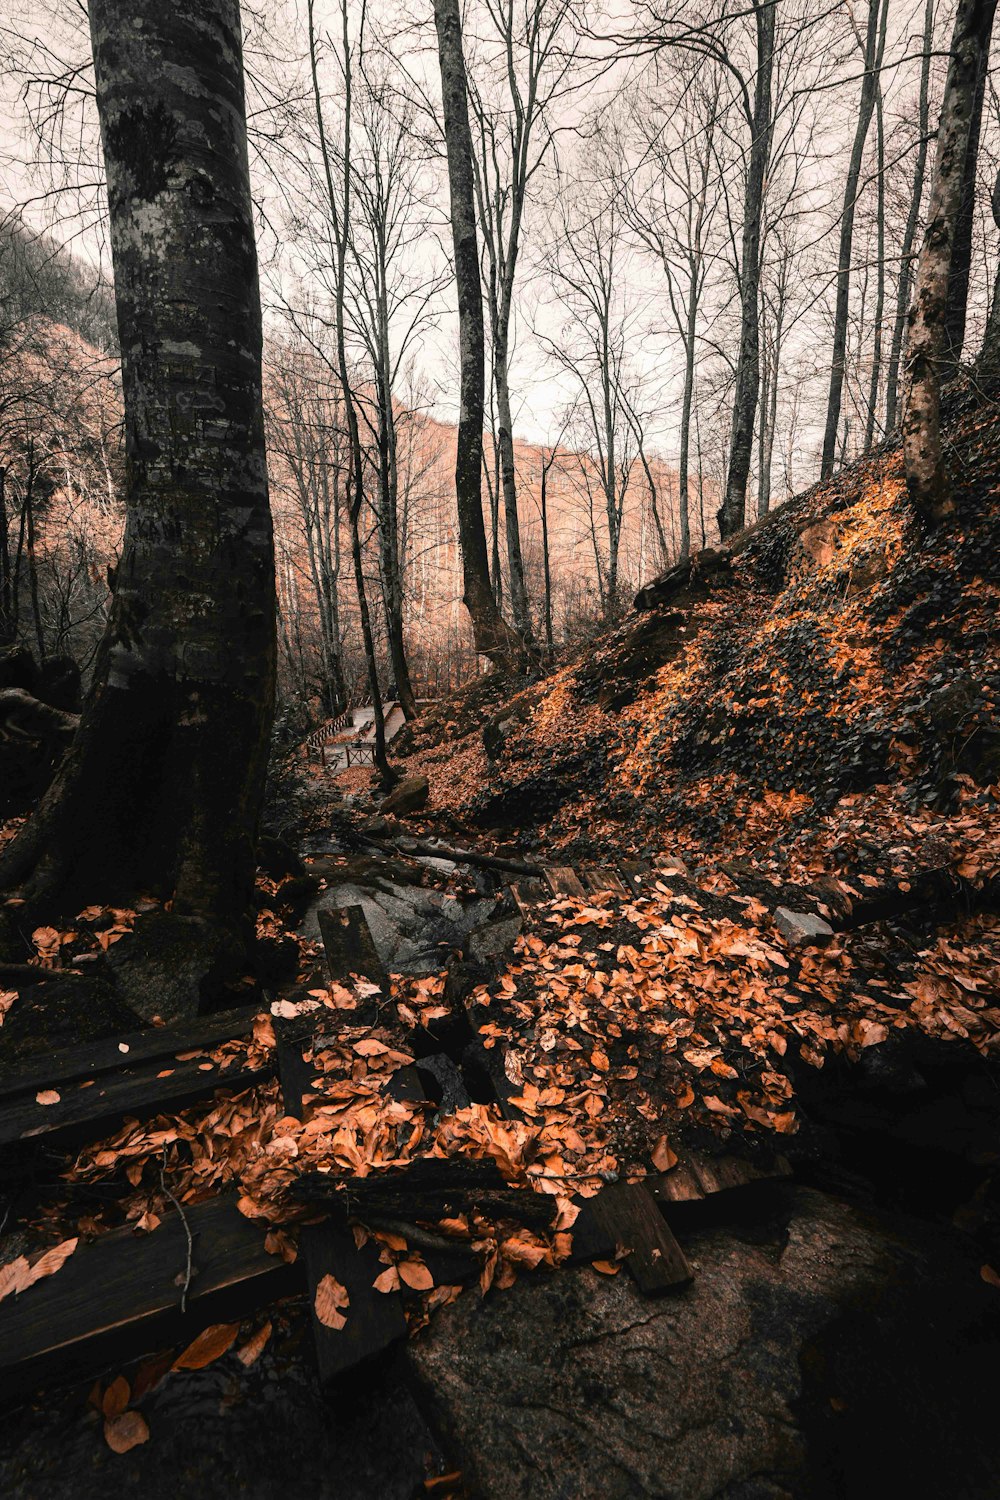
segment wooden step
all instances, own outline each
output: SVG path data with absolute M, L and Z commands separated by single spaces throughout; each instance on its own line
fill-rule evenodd
M 655 1198 L 644 1181 L 633 1185 L 622 1182 L 608 1185 L 586 1202 L 574 1227 L 574 1250 L 579 1238 L 582 1249 L 590 1244 L 611 1245 L 627 1252 L 625 1263 L 642 1293 L 653 1295 L 678 1288 L 691 1282 L 693 1274 L 682 1250 L 666 1222 Z M 605 1251 L 589 1258 L 607 1258 L 609 1251 Z
M 573 868 L 568 866 L 553 866 L 547 865 L 543 867 L 543 877 L 553 896 L 567 896 L 579 898 L 583 898 L 586 894 L 584 887 Z
M 76 1250 L 54 1274 L 0 1303 L 0 1395 L 21 1398 L 40 1380 L 56 1377 L 67 1382 L 155 1349 L 185 1345 L 208 1323 L 240 1320 L 267 1303 L 302 1288 L 302 1268 L 264 1250 L 265 1231 L 238 1211 L 235 1195 L 223 1195 L 168 1215 L 153 1233 L 137 1234 L 130 1228 L 115 1230 Z M 184 1219 L 193 1239 L 192 1274 L 184 1313 L 180 1304 L 189 1251 Z

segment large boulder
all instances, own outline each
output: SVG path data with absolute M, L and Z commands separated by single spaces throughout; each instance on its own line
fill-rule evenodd
M 657 1300 L 642 1298 L 624 1269 L 612 1279 L 585 1267 L 523 1277 L 509 1292 L 463 1295 L 408 1347 L 407 1358 L 426 1408 L 478 1500 L 618 1500 L 669 1496 L 679 1500 L 757 1500 L 942 1494 L 985 1499 L 1000 1493 L 1000 1436 L 992 1415 L 995 1372 L 1000 1346 L 1000 1294 L 979 1276 L 979 1260 L 952 1231 L 859 1211 L 815 1192 L 792 1188 L 778 1191 L 765 1216 L 739 1230 L 717 1226 L 682 1236 L 696 1278 L 686 1290 Z
M 416 774 L 406 777 L 395 786 L 381 804 L 380 811 L 383 815 L 404 816 L 422 810 L 428 801 L 429 789 L 428 778 L 424 775 Z

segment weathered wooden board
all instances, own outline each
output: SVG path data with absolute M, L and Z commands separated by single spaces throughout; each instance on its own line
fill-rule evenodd
M 335 980 L 347 979 L 352 974 L 366 977 L 373 983 L 382 985 L 386 978 L 385 970 L 369 928 L 363 906 L 356 904 L 342 907 L 328 907 L 319 909 L 317 916 L 331 978 Z
M 549 899 L 550 891 L 546 883 L 539 877 L 523 877 L 510 883 L 510 890 L 519 909 L 524 917 L 530 916 L 531 910 L 543 901 Z
M 226 1068 L 203 1056 L 180 1061 L 174 1056 L 98 1074 L 95 1078 L 60 1082 L 58 1086 L 8 1098 L 0 1104 L 0 1151 L 9 1151 L 13 1146 L 29 1144 L 66 1148 L 80 1139 L 97 1138 L 114 1130 L 125 1117 L 148 1118 L 159 1113 L 179 1110 L 222 1087 L 234 1094 L 274 1076 L 274 1064 L 268 1060 L 250 1067 L 235 1060 Z
M 624 880 L 630 889 L 636 894 L 641 894 L 650 882 L 652 874 L 651 866 L 646 861 L 624 860 L 619 862 L 619 869 Z
M 585 896 L 586 892 L 583 885 L 574 870 L 568 866 L 543 866 L 543 877 L 553 896 L 569 896 L 581 898 Z
M 210 1048 L 224 1041 L 249 1036 L 261 1007 L 222 1011 L 170 1026 L 147 1028 L 141 1031 L 90 1042 L 59 1051 L 44 1060 L 29 1063 L 25 1068 L 0 1075 L 0 1100 L 58 1086 L 63 1081 L 96 1078 L 99 1074 L 157 1059 L 171 1059 L 179 1052 Z
M 40 1380 L 52 1377 L 68 1381 L 93 1372 L 112 1360 L 132 1358 L 154 1349 L 186 1344 L 208 1323 L 241 1319 L 270 1301 L 301 1289 L 302 1271 L 298 1264 L 288 1265 L 264 1249 L 265 1230 L 239 1213 L 234 1195 L 224 1195 L 183 1210 L 193 1238 L 193 1271 L 184 1314 L 180 1307 L 187 1256 L 187 1238 L 180 1214 L 170 1213 L 153 1233 L 137 1235 L 130 1229 L 115 1230 L 87 1245 L 80 1245 L 56 1273 L 0 1304 L 0 1396 L 22 1396 Z
M 611 867 L 580 867 L 577 872 L 580 880 L 588 894 L 594 894 L 610 891 L 618 895 L 629 895 L 630 891 L 617 872 Z
M 665 1221 L 658 1205 L 645 1183 L 614 1183 L 607 1186 L 586 1203 L 575 1226 L 579 1231 L 618 1245 L 628 1252 L 625 1263 L 640 1289 L 645 1295 L 654 1295 L 689 1283 L 693 1274 L 681 1248 Z

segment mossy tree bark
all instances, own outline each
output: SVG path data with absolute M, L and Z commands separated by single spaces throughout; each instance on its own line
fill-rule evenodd
M 936 156 L 926 230 L 920 254 L 913 302 L 909 313 L 909 336 L 906 360 L 907 398 L 902 428 L 904 459 L 909 494 L 916 510 L 925 520 L 938 520 L 955 510 L 942 451 L 940 424 L 941 377 L 949 355 L 946 322 L 953 253 L 962 210 L 966 162 L 985 54 L 989 48 L 997 0 L 959 0 L 938 132 Z
M 173 909 L 246 934 L 274 699 L 275 641 L 274 555 L 267 486 L 261 394 L 261 317 L 248 171 L 239 0 L 90 0 L 90 19 L 107 183 L 124 395 L 127 467 L 125 536 L 110 616 L 78 735 L 49 793 L 0 866 L 0 885 L 26 896 L 29 910 L 73 911 L 75 901 L 124 901 L 141 892 L 172 898 Z

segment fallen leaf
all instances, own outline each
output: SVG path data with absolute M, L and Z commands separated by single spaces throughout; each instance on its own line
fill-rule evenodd
M 430 1290 L 434 1284 L 432 1275 L 426 1265 L 416 1259 L 408 1259 L 399 1263 L 398 1268 L 399 1275 L 406 1284 L 415 1290 L 421 1291 Z
M 201 1332 L 174 1361 L 172 1368 L 194 1370 L 202 1369 L 226 1353 L 235 1341 L 239 1331 L 239 1323 L 212 1325 Z
M 382 1272 L 373 1283 L 373 1289 L 381 1293 L 390 1293 L 400 1289 L 400 1276 L 396 1266 L 392 1265 Z
M 262 1325 L 237 1351 L 237 1356 L 246 1369 L 251 1367 L 261 1355 L 272 1333 L 272 1324 L 270 1320 Z
M 346 1319 L 342 1310 L 349 1306 L 350 1300 L 347 1289 L 328 1272 L 318 1283 L 314 1301 L 314 1308 L 317 1319 L 325 1326 L 335 1330 L 340 1330 L 346 1325 Z
M 119 1375 L 109 1384 L 104 1393 L 101 1402 L 101 1409 L 104 1416 L 111 1419 L 124 1412 L 129 1403 L 131 1395 L 131 1388 L 129 1382 L 123 1375 Z
M 116 1454 L 123 1454 L 148 1441 L 150 1434 L 148 1423 L 139 1411 L 125 1411 L 104 1422 L 104 1436 L 107 1444 Z
M 1000 1288 L 1000 1274 L 989 1264 L 984 1264 L 981 1268 L 980 1273 L 981 1279 L 988 1284 Z
M 597 1271 L 602 1275 L 611 1276 L 617 1275 L 621 1268 L 621 1263 L 607 1260 L 596 1260 L 591 1262 L 592 1268 Z
M 652 1150 L 651 1157 L 653 1164 L 660 1172 L 668 1172 L 677 1164 L 678 1156 L 669 1145 L 665 1135 L 659 1137 Z
M 42 1106 L 50 1106 L 60 1102 L 61 1096 L 58 1091 L 52 1089 L 47 1090 L 42 1090 L 36 1093 L 36 1103 Z

